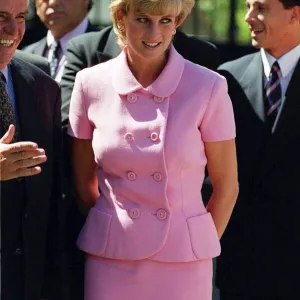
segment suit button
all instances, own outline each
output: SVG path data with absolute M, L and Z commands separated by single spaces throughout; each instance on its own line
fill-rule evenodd
M 151 133 L 150 138 L 153 142 L 156 142 L 159 138 L 158 134 L 156 132 L 152 132 L 154 133 Z
M 21 248 L 17 248 L 15 251 L 16 256 L 17 255 L 21 255 L 22 253 L 22 252 Z
M 131 94 L 127 95 L 127 101 L 131 103 L 133 103 L 137 101 L 137 96 L 134 94 Z
M 154 180 L 158 182 L 162 180 L 162 177 L 161 173 L 158 172 L 153 175 Z
M 167 212 L 163 209 L 159 209 L 156 214 L 158 219 L 162 220 L 166 219 L 167 215 Z
M 135 219 L 139 218 L 140 214 L 140 213 L 139 209 L 135 208 L 131 209 L 129 212 L 129 216 L 133 219 Z
M 127 173 L 127 177 L 130 181 L 134 181 L 136 178 L 137 177 L 135 173 L 131 171 Z
M 131 142 L 133 139 L 133 135 L 130 133 L 126 133 L 124 137 L 126 141 L 127 140 L 129 142 Z
M 163 102 L 164 98 L 162 97 L 154 96 L 153 98 L 155 102 L 159 103 Z

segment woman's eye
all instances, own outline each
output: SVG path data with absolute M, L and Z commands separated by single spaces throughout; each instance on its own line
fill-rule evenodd
M 161 23 L 166 24 L 173 22 L 172 21 L 172 20 L 168 18 L 165 18 L 161 20 Z
M 145 23 L 149 20 L 146 18 L 137 18 L 137 21 L 140 23 Z

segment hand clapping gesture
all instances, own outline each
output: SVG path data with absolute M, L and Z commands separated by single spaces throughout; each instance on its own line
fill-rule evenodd
M 0 181 L 8 180 L 19 177 L 25 177 L 35 175 L 40 173 L 41 169 L 38 165 L 45 162 L 47 159 L 44 149 L 39 149 L 37 144 L 33 142 L 19 142 L 10 144 L 13 138 L 15 131 L 14 125 L 10 125 L 8 130 L 0 140 Z

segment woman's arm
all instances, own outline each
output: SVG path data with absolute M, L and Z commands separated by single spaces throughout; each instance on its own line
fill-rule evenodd
M 213 193 L 207 205 L 207 211 L 211 213 L 213 219 L 216 227 L 219 239 L 222 236 L 228 223 L 237 198 L 238 192 L 237 164 L 236 157 L 235 139 L 217 142 L 205 142 L 205 150 L 207 158 L 207 164 L 209 176 L 211 180 L 213 188 Z
M 73 179 L 79 207 L 85 213 L 94 205 L 96 201 L 100 194 L 98 187 L 98 181 L 96 173 L 97 166 L 94 159 L 94 155 L 92 147 L 92 140 L 88 139 L 82 139 L 72 138 L 72 155 L 73 175 Z

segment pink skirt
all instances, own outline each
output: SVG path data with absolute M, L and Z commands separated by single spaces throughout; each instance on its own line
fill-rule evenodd
M 92 256 L 87 256 L 85 272 L 85 300 L 164 300 L 168 299 L 177 300 L 212 300 L 212 259 L 193 262 L 177 263 L 168 263 L 149 260 L 129 261 L 115 260 Z

